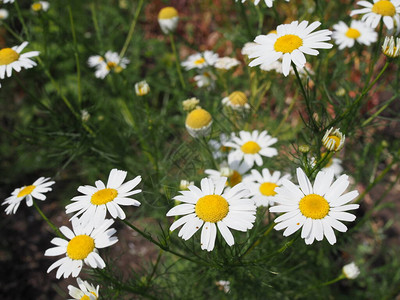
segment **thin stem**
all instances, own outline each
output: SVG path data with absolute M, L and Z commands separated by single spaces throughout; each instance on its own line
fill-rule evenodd
M 19 19 L 21 23 L 26 36 L 29 39 L 27 40 L 31 40 L 29 38 L 29 32 L 23 18 L 20 8 L 18 4 L 18 1 L 14 1 L 14 4 L 17 11 L 18 19 Z
M 68 1 L 68 9 L 70 24 L 72 35 L 73 37 L 74 53 L 76 63 L 77 73 L 78 93 L 78 100 L 79 106 L 82 102 L 82 98 L 81 83 L 81 75 L 79 57 L 77 44 L 75 28 L 74 23 L 70 1 Z
M 397 96 L 394 96 L 378 110 L 369 118 L 362 123 L 361 126 L 361 127 L 365 127 L 367 125 L 374 119 L 382 113 L 395 99 L 398 99 Z
M 1 25 L 5 27 L 6 30 L 18 40 L 21 42 L 25 41 L 24 40 L 24 39 L 8 26 L 8 24 L 4 22 L 3 21 Z
M 36 209 L 40 215 L 47 223 L 59 237 L 65 239 L 65 237 L 60 231 L 45 215 L 39 207 L 34 199 L 32 199 L 33 201 L 33 205 Z
M 240 256 L 243 257 L 245 256 L 253 250 L 261 241 L 263 239 L 272 231 L 273 227 L 273 225 L 276 225 L 273 222 L 269 224 L 266 229 L 263 233 L 262 236 L 252 243 L 243 254 L 243 255 Z
M 179 78 L 181 85 L 183 89 L 186 89 L 186 85 L 184 80 L 183 77 L 181 69 L 180 61 L 178 53 L 176 49 L 173 33 L 169 33 L 169 36 L 173 53 L 175 57 L 175 63 Z
M 327 286 L 337 282 L 341 280 L 346 278 L 347 277 L 343 274 L 341 274 L 341 275 L 334 279 L 323 283 L 322 282 L 321 286 Z
M 138 5 L 133 19 L 131 23 L 129 31 L 123 47 L 119 55 L 120 58 L 123 58 L 126 52 L 132 38 L 137 21 L 140 14 L 140 12 L 144 2 L 144 0 L 140 0 Z
M 91 11 L 92 15 L 92 19 L 94 26 L 96 34 L 96 36 L 98 40 L 100 45 L 100 49 L 104 50 L 103 49 L 103 45 L 100 30 L 98 23 L 96 11 L 97 9 L 95 5 L 95 3 L 91 3 L 90 6 Z

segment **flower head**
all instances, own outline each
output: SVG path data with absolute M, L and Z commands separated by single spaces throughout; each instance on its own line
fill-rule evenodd
M 357 4 L 365 8 L 354 10 L 350 13 L 350 17 L 351 16 L 359 14 L 364 14 L 361 20 L 366 22 L 370 27 L 375 28 L 377 27 L 381 19 L 382 19 L 388 30 L 392 30 L 395 23 L 397 27 L 397 32 L 400 28 L 400 0 L 373 0 L 373 3 L 363 0 L 365 1 L 358 1 Z
M 9 15 L 8 10 L 4 9 L 0 9 L 0 21 L 3 20 L 7 19 Z
M 264 1 L 267 6 L 267 7 L 271 7 L 273 6 L 273 2 L 276 0 L 264 0 Z M 255 0 L 251 2 L 254 2 L 254 5 L 258 5 L 260 1 L 261 0 Z M 243 3 L 247 0 L 241 0 L 242 4 Z M 288 2 L 291 0 L 286 0 L 284 1 Z M 239 0 L 235 0 L 237 1 Z
M 382 50 L 385 55 L 390 58 L 395 58 L 399 56 L 400 54 L 400 38 L 398 38 L 397 36 L 396 41 L 393 36 L 389 37 L 386 37 L 382 46 Z
M 234 91 L 228 96 L 222 99 L 222 104 L 235 110 L 241 111 L 250 109 L 250 105 L 248 104 L 248 100 L 246 95 L 243 92 L 239 91 Z
M 45 1 L 36 1 L 38 2 L 34 2 L 31 6 L 31 9 L 35 12 L 43 11 L 47 11 L 48 10 L 50 5 L 49 2 Z
M 282 58 L 282 71 L 285 77 L 289 74 L 290 68 L 292 62 L 300 69 L 304 67 L 306 62 L 304 54 L 317 55 L 320 53 L 314 49 L 329 49 L 334 45 L 324 42 L 330 40 L 331 31 L 327 30 L 320 30 L 312 33 L 321 23 L 317 21 L 308 25 L 308 21 L 303 21 L 300 23 L 297 21 L 293 21 L 292 23 L 279 25 L 277 28 L 277 33 L 271 33 L 267 35 L 260 35 L 256 37 L 254 41 L 258 45 L 253 47 L 252 52 L 249 56 L 249 58 L 256 58 L 248 64 L 251 67 L 259 65 L 265 67 Z
M 145 81 L 141 81 L 135 84 L 135 92 L 137 96 L 142 96 L 147 95 L 150 91 L 150 87 L 146 81 L 144 80 Z
M 228 70 L 234 67 L 239 65 L 240 63 L 236 58 L 226 57 L 220 57 L 222 58 L 218 58 L 214 66 L 218 69 Z
M 206 87 L 210 89 L 214 87 L 215 77 L 215 76 L 212 72 L 206 71 L 203 72 L 195 76 L 194 77 L 197 87 L 202 88 L 202 87 Z
M 241 54 L 247 56 L 248 56 L 254 52 L 254 46 L 256 46 L 259 44 L 252 42 L 246 42 L 241 51 Z
M 338 151 L 342 149 L 344 145 L 345 139 L 345 135 L 340 132 L 340 128 L 333 130 L 333 127 L 326 131 L 326 132 L 322 140 L 323 144 L 328 150 L 333 151 Z
M 377 42 L 377 33 L 368 25 L 364 22 L 355 20 L 352 20 L 350 27 L 346 25 L 343 21 L 341 21 L 333 26 L 334 31 L 333 32 L 332 37 L 338 45 L 339 49 L 343 49 L 347 47 L 349 48 L 353 47 L 356 41 L 361 44 L 367 45 L 368 46 L 372 43 Z
M 79 217 L 84 227 L 85 226 L 90 223 L 94 223 L 95 226 L 99 226 L 105 220 L 107 211 L 110 213 L 113 218 L 125 219 L 126 215 L 119 205 L 134 206 L 139 206 L 140 202 L 129 197 L 142 191 L 140 190 L 132 190 L 141 182 L 141 176 L 138 176 L 131 180 L 123 184 L 128 172 L 122 170 L 112 169 L 109 175 L 106 186 L 100 179 L 96 181 L 94 186 L 87 185 L 78 187 L 78 191 L 84 194 L 75 197 L 71 199 L 72 203 L 66 206 L 66 213 L 76 212 L 71 220 L 75 219 Z
M 182 102 L 183 110 L 189 112 L 193 110 L 197 107 L 200 102 L 200 100 L 194 97 L 187 99 Z
M 11 48 L 4 48 L 0 50 L 0 79 L 4 79 L 6 77 L 11 77 L 13 68 L 17 73 L 23 68 L 28 69 L 38 65 L 33 61 L 29 58 L 34 57 L 39 55 L 39 51 L 32 51 L 21 54 L 21 52 L 29 43 L 25 41 L 19 46 L 15 46 Z
M 234 238 L 229 228 L 245 232 L 253 227 L 255 219 L 256 208 L 252 200 L 245 198 L 249 192 L 241 182 L 228 191 L 224 190 L 225 185 L 227 178 L 223 177 L 215 183 L 210 178 L 203 178 L 201 181 L 201 189 L 195 186 L 189 186 L 189 191 L 180 191 L 181 195 L 175 196 L 173 199 L 180 201 L 184 203 L 174 207 L 167 212 L 167 216 L 183 216 L 171 225 L 170 230 L 172 231 L 183 225 L 183 226 L 177 235 L 187 241 L 190 238 L 202 227 L 201 236 L 201 249 L 209 251 L 213 251 L 217 232 L 217 228 L 228 245 L 231 246 L 234 244 Z
M 64 279 L 70 276 L 77 277 L 82 269 L 83 262 L 93 268 L 105 268 L 105 263 L 98 253 L 98 248 L 103 248 L 108 247 L 114 244 L 118 241 L 118 237 L 112 236 L 116 231 L 114 228 L 109 228 L 115 221 L 108 219 L 103 221 L 99 227 L 94 227 L 90 224 L 85 226 L 84 227 L 78 219 L 72 219 L 72 230 L 65 226 L 60 227 L 60 231 L 68 240 L 57 237 L 52 239 L 51 243 L 57 246 L 45 251 L 45 256 L 56 256 L 64 254 L 66 255 L 52 264 L 47 271 L 47 273 L 58 267 L 56 277 L 59 278 L 63 275 Z
M 238 161 L 234 161 L 227 164 L 226 163 L 222 164 L 218 170 L 206 169 L 205 172 L 208 176 L 210 178 L 215 182 L 219 181 L 221 177 L 227 177 L 226 185 L 229 187 L 233 187 L 242 181 L 243 176 L 249 171 L 251 167 L 244 161 L 242 162 Z
M 197 108 L 189 113 L 186 118 L 185 124 L 186 128 L 191 136 L 196 138 L 201 136 L 205 136 L 209 134 L 211 130 L 211 126 L 213 121 L 212 118 L 211 114 L 207 111 L 201 108 Z
M 125 58 L 120 58 L 118 52 L 106 51 L 104 58 L 97 55 L 89 57 L 88 61 L 88 65 L 96 68 L 95 77 L 103 79 L 112 71 L 118 73 L 125 69 L 129 63 L 129 59 Z
M 177 27 L 179 19 L 178 12 L 174 7 L 165 7 L 160 10 L 160 11 L 158 15 L 158 20 L 160 27 L 165 35 L 175 31 Z
M 83 300 L 97 300 L 99 295 L 99 287 L 98 285 L 95 289 L 94 285 L 82 280 L 81 280 L 78 276 L 77 281 L 79 288 L 77 288 L 71 285 L 68 285 L 68 287 L 69 295 L 74 298 L 69 300 L 72 300 L 76 299 Z
M 230 281 L 222 280 L 220 280 L 216 282 L 215 283 L 219 290 L 224 291 L 224 293 L 229 293 L 230 289 Z
M 194 185 L 194 182 L 192 181 L 184 180 L 184 179 L 180 181 L 180 187 L 179 185 L 180 190 L 188 190 L 188 188 L 190 185 Z
M 6 199 L 1 205 L 9 205 L 5 210 L 6 214 L 15 214 L 21 202 L 26 198 L 26 203 L 28 207 L 33 206 L 33 198 L 43 201 L 47 198 L 44 194 L 52 190 L 53 189 L 49 187 L 55 183 L 54 181 L 50 181 L 49 182 L 50 178 L 41 177 L 35 181 L 32 185 L 25 186 L 18 188 L 13 191 L 11 196 Z
M 272 157 L 277 155 L 278 153 L 276 149 L 271 147 L 270 146 L 276 143 L 277 139 L 270 136 L 266 130 L 259 133 L 257 129 L 251 132 L 245 131 L 239 131 L 239 137 L 234 136 L 231 140 L 223 145 L 234 149 L 229 153 L 228 157 L 228 161 L 231 162 L 236 160 L 240 160 L 244 159 L 251 168 L 255 163 L 259 166 L 261 166 L 263 162 L 261 156 Z
M 182 61 L 182 65 L 186 70 L 195 69 L 202 69 L 206 67 L 214 66 L 219 57 L 218 54 L 208 50 L 202 53 L 198 53 L 191 55 L 183 62 Z
M 269 206 L 274 204 L 274 200 L 276 195 L 275 189 L 281 185 L 283 179 L 290 179 L 291 176 L 288 174 L 281 176 L 281 172 L 275 171 L 271 174 L 267 168 L 264 168 L 261 173 L 255 169 L 251 170 L 251 175 L 245 176 L 244 180 L 251 193 L 251 198 L 255 203 L 257 207 L 262 206 Z
M 343 194 L 349 185 L 348 175 L 341 175 L 336 181 L 332 183 L 334 176 L 333 171 L 324 172 L 320 171 L 317 175 L 313 186 L 310 181 L 302 169 L 298 167 L 297 172 L 298 186 L 286 179 L 282 180 L 282 186 L 275 189 L 277 193 L 275 200 L 277 205 L 270 208 L 270 212 L 279 213 L 284 213 L 273 221 L 277 224 L 274 228 L 278 230 L 286 229 L 282 234 L 287 237 L 302 228 L 301 237 L 305 239 L 305 244 L 312 244 L 314 240 L 321 241 L 325 235 L 328 242 L 332 245 L 336 243 L 336 237 L 332 228 L 342 232 L 347 231 L 347 227 L 340 221 L 354 221 L 356 217 L 346 211 L 357 209 L 359 204 L 347 204 L 358 196 L 358 191 L 353 191 Z
M 357 265 L 353 262 L 344 266 L 343 265 L 342 271 L 346 278 L 351 280 L 357 278 L 360 273 L 360 271 Z
M 223 157 L 225 158 L 228 154 L 228 152 L 232 149 L 223 145 L 228 142 L 232 140 L 231 139 L 236 135 L 232 132 L 230 136 L 224 133 L 221 133 L 218 140 L 211 139 L 209 142 L 210 147 L 212 148 L 212 152 L 214 159 L 217 159 Z

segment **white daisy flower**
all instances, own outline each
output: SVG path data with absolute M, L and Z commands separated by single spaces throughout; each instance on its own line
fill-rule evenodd
M 342 176 L 343 169 L 342 164 L 342 160 L 337 158 L 333 158 L 333 156 L 324 167 L 320 171 L 327 172 L 331 170 L 335 173 L 334 174 L 335 178 L 338 178 L 341 174 Z M 314 166 L 316 162 L 315 158 L 313 156 L 311 159 L 311 164 Z M 322 156 L 326 155 L 326 153 L 323 153 Z
M 192 181 L 190 181 L 183 179 L 180 182 L 179 188 L 181 189 L 179 190 L 188 190 L 188 186 L 193 185 L 194 185 L 194 182 Z
M 94 223 L 95 226 L 99 226 L 105 219 L 107 210 L 113 218 L 125 219 L 126 215 L 119 205 L 130 206 L 130 205 L 137 206 L 141 204 L 139 201 L 128 197 L 141 192 L 141 190 L 132 190 L 141 182 L 141 176 L 137 176 L 133 179 L 123 184 L 123 182 L 127 176 L 127 172 L 122 170 L 111 169 L 106 186 L 100 179 L 95 182 L 95 187 L 87 185 L 78 187 L 78 191 L 84 194 L 75 197 L 71 199 L 72 203 L 66 206 L 66 214 L 76 212 L 71 220 L 75 219 L 79 217 L 83 227 L 90 223 Z
M 2 0 L 3 3 L 14 3 L 14 0 Z
M 215 63 L 215 68 L 220 69 L 228 70 L 234 67 L 239 65 L 240 63 L 236 58 L 226 57 L 221 57 L 220 59 L 219 57 Z
M 158 20 L 160 27 L 165 35 L 175 31 L 177 27 L 179 19 L 178 12 L 174 7 L 166 7 L 161 9 L 158 15 Z
M 354 221 L 356 217 L 346 211 L 356 209 L 360 206 L 357 204 L 347 204 L 358 196 L 358 192 L 356 190 L 343 194 L 349 185 L 348 175 L 342 175 L 332 184 L 334 175 L 332 170 L 325 172 L 320 171 L 317 175 L 313 186 L 302 169 L 298 167 L 297 172 L 297 178 L 299 182 L 299 186 L 295 185 L 291 181 L 284 179 L 281 187 L 276 188 L 277 194 L 275 198 L 277 205 L 270 208 L 270 212 L 279 213 L 284 213 L 273 221 L 278 224 L 274 228 L 278 230 L 286 229 L 282 234 L 287 237 L 302 228 L 301 237 L 305 239 L 305 244 L 312 244 L 314 240 L 321 241 L 325 235 L 328 242 L 332 245 L 336 243 L 336 239 L 333 228 L 341 232 L 347 232 L 347 227 L 339 221 Z
M 29 44 L 25 41 L 19 46 L 15 46 L 11 48 L 4 48 L 0 50 L 0 79 L 4 79 L 6 77 L 11 77 L 13 68 L 17 72 L 21 71 L 21 68 L 29 69 L 37 65 L 34 61 L 29 58 L 39 56 L 39 51 L 33 51 L 27 52 L 23 54 L 20 54 L 23 49 Z
M 228 96 L 222 99 L 222 104 L 225 106 L 229 107 L 234 110 L 241 111 L 249 110 L 250 108 L 247 97 L 243 92 L 239 91 L 234 91 Z
M 50 181 L 49 182 L 50 178 L 40 177 L 31 185 L 18 188 L 13 191 L 11 196 L 3 201 L 2 205 L 9 205 L 5 210 L 6 214 L 15 214 L 21 202 L 26 198 L 26 203 L 28 207 L 33 206 L 33 198 L 43 201 L 47 198 L 44 194 L 52 190 L 53 189 L 49 187 L 55 183 L 55 181 Z
M 244 159 L 251 168 L 254 164 L 254 161 L 259 167 L 264 163 L 261 156 L 270 157 L 276 156 L 278 153 L 276 149 L 271 147 L 270 146 L 276 143 L 277 139 L 270 136 L 266 130 L 259 133 L 257 129 L 251 132 L 243 131 L 239 131 L 239 137 L 234 136 L 231 141 L 224 144 L 224 146 L 233 148 L 233 151 L 230 152 L 228 156 L 228 161 L 231 162 L 236 160 L 240 160 Z
M 349 48 L 353 47 L 356 41 L 361 44 L 363 44 L 368 46 L 372 43 L 376 42 L 378 37 L 377 33 L 369 26 L 365 22 L 354 20 L 353 19 L 349 28 L 342 20 L 337 24 L 333 25 L 333 32 L 332 37 L 338 45 L 340 50 L 341 50 L 347 47 Z
M 183 62 L 181 64 L 186 70 L 190 70 L 195 68 L 200 69 L 211 66 L 215 66 L 214 65 L 218 59 L 218 54 L 208 50 L 202 53 L 198 53 L 191 55 Z
M 242 181 L 243 176 L 249 171 L 251 167 L 244 161 L 234 161 L 230 163 L 225 163 L 220 166 L 219 170 L 207 169 L 205 170 L 205 174 L 207 174 L 209 178 L 211 178 L 215 183 L 219 181 L 221 177 L 227 177 L 226 185 L 229 187 L 233 187 Z
M 264 0 L 264 1 L 267 6 L 267 7 L 271 7 L 273 6 L 273 2 L 276 0 Z M 254 5 L 258 5 L 260 1 L 261 0 L 255 0 L 251 2 L 254 2 Z M 242 4 L 243 3 L 247 0 L 241 0 Z M 288 2 L 291 0 L 286 0 L 284 1 Z M 235 0 L 237 1 L 239 0 Z
M 80 299 L 78 300 L 97 300 L 99 296 L 99 287 L 98 285 L 95 289 L 94 285 L 82 280 L 81 280 L 78 276 L 77 281 L 79 288 L 77 288 L 71 285 L 68 285 L 68 287 L 69 295 L 74 298 L 68 300 Z
M 259 44 L 252 42 L 246 42 L 241 51 L 241 54 L 247 56 L 248 56 L 253 53 L 253 52 L 257 49 L 253 47 L 258 45 Z
M 90 56 L 88 59 L 88 63 L 89 67 L 95 67 L 104 63 L 104 58 L 102 56 L 98 55 L 93 55 L 95 56 Z
M 344 145 L 345 139 L 345 135 L 340 132 L 340 128 L 333 130 L 333 127 L 326 131 L 326 132 L 322 140 L 323 144 L 328 150 L 333 151 L 338 151 L 342 149 Z
M 116 52 L 108 51 L 105 53 L 105 57 L 103 62 L 101 62 L 93 66 L 96 68 L 95 75 L 96 78 L 104 79 L 111 71 L 118 73 L 120 72 L 127 67 L 127 64 L 129 64 L 130 60 L 124 57 L 125 58 L 120 58 L 118 53 Z M 91 64 L 88 60 L 88 64 L 90 65 Z M 91 63 L 94 64 L 94 61 Z M 97 57 L 99 56 L 95 56 L 93 57 Z
M 361 20 L 366 22 L 371 28 L 376 28 L 382 18 L 384 23 L 389 30 L 393 30 L 395 24 L 398 32 L 400 28 L 400 0 L 373 0 L 373 3 L 366 1 L 358 1 L 357 4 L 365 8 L 354 10 L 349 14 L 352 16 L 360 14 L 364 14 Z
M 201 189 L 193 185 L 188 187 L 190 191 L 180 191 L 181 195 L 175 196 L 173 199 L 184 203 L 174 207 L 167 212 L 166 216 L 183 216 L 171 225 L 170 232 L 183 225 L 183 226 L 177 235 L 187 241 L 190 238 L 202 227 L 201 236 L 201 250 L 213 251 L 217 232 L 217 228 L 228 245 L 231 246 L 234 244 L 234 238 L 229 228 L 245 232 L 252 228 L 255 220 L 256 208 L 252 200 L 245 198 L 249 192 L 241 182 L 228 191 L 224 190 L 225 185 L 227 178 L 223 177 L 218 182 L 214 184 L 212 180 L 204 177 L 201 181 Z
M 211 114 L 207 111 L 201 108 L 196 108 L 187 115 L 185 123 L 185 126 L 188 132 L 192 137 L 196 138 L 209 135 L 211 131 L 211 126 L 213 122 L 213 120 Z
M 320 26 L 321 23 L 317 21 L 309 25 L 307 20 L 300 23 L 297 21 L 293 21 L 292 23 L 279 25 L 277 28 L 277 33 L 271 33 L 267 35 L 260 35 L 255 38 L 254 42 L 259 45 L 254 46 L 254 52 L 248 56 L 251 58 L 257 58 L 249 63 L 249 67 L 260 65 L 264 67 L 282 58 L 282 71 L 285 77 L 289 74 L 290 68 L 292 61 L 298 68 L 302 69 L 307 61 L 304 54 L 317 55 L 320 53 L 314 49 L 330 49 L 334 45 L 324 42 L 330 40 L 331 30 L 321 30 L 311 33 L 315 29 Z
M 230 139 L 236 136 L 232 132 L 230 136 L 224 133 L 220 133 L 219 140 L 215 140 L 213 139 L 209 140 L 209 144 L 212 149 L 212 154 L 215 160 L 216 159 L 226 157 L 231 149 L 231 148 L 224 146 L 224 144 L 232 140 Z
M 114 244 L 118 241 L 118 237 L 112 236 L 116 231 L 114 228 L 109 228 L 115 221 L 108 219 L 103 221 L 99 227 L 94 227 L 91 225 L 83 226 L 78 219 L 72 219 L 72 230 L 65 226 L 60 227 L 61 232 L 68 240 L 57 237 L 52 239 L 51 243 L 57 246 L 45 251 L 45 256 L 58 256 L 64 254 L 66 255 L 52 264 L 47 271 L 47 273 L 51 272 L 53 269 L 58 268 L 56 275 L 58 279 L 62 276 L 66 278 L 72 275 L 72 277 L 77 277 L 82 269 L 83 262 L 93 268 L 105 268 L 105 263 L 98 253 L 98 248 L 105 248 Z
M 383 53 L 390 58 L 395 58 L 399 56 L 400 54 L 400 38 L 396 38 L 396 41 L 393 36 L 390 37 L 385 37 L 384 44 L 383 42 L 382 49 Z
M 357 278 L 360 273 L 360 271 L 357 265 L 353 262 L 344 266 L 343 265 L 342 271 L 346 278 L 352 280 Z
M 7 10 L 5 9 L 0 9 L 0 20 L 4 20 L 8 18 L 9 14 Z
M 38 2 L 34 2 L 31 6 L 31 9 L 35 12 L 43 11 L 46 12 L 49 8 L 50 5 L 49 2 L 45 1 L 36 1 Z
M 226 292 L 226 294 L 230 292 L 230 281 L 220 280 L 216 282 L 215 283 L 219 290 L 224 291 L 225 294 Z
M 137 96 L 142 96 L 147 95 L 150 91 L 150 87 L 148 83 L 144 80 L 135 84 L 135 92 Z
M 271 174 L 267 168 L 265 168 L 260 172 L 254 169 L 251 170 L 251 175 L 246 176 L 243 180 L 247 186 L 250 190 L 251 194 L 250 193 L 251 198 L 255 203 L 257 207 L 262 206 L 268 206 L 273 205 L 276 193 L 275 189 L 281 185 L 283 179 L 290 179 L 291 175 L 286 174 L 281 177 L 281 172 L 275 171 Z
M 209 88 L 214 88 L 215 78 L 214 74 L 208 71 L 206 71 L 193 77 L 195 78 L 194 79 L 198 88 L 206 87 Z

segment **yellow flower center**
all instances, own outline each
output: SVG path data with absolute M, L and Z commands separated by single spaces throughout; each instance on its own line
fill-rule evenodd
M 186 119 L 186 125 L 191 128 L 198 129 L 202 128 L 208 125 L 209 125 L 212 120 L 210 113 L 203 109 L 199 108 L 200 109 L 196 109 L 189 113 Z
M 235 91 L 229 95 L 229 99 L 230 101 L 233 105 L 244 106 L 247 102 L 247 98 L 245 94 L 243 92 L 239 91 Z
M 279 186 L 275 183 L 269 182 L 265 182 L 260 185 L 259 189 L 262 195 L 267 196 L 272 196 L 276 195 L 275 188 Z
M 228 203 L 225 198 L 219 195 L 208 195 L 199 199 L 196 204 L 195 209 L 197 216 L 201 219 L 206 222 L 211 222 L 215 223 L 223 219 L 227 215 L 229 211 L 229 207 Z
M 228 178 L 228 184 L 231 188 L 232 187 L 236 185 L 242 181 L 242 177 L 238 171 L 234 170 L 233 169 L 232 176 L 231 174 Z
M 95 243 L 93 238 L 87 235 L 78 235 L 69 241 L 69 242 L 67 246 L 67 256 L 74 260 L 82 260 L 86 258 L 94 249 L 95 247 Z
M 325 198 L 319 195 L 315 194 L 309 194 L 302 198 L 299 203 L 299 208 L 302 214 L 306 217 L 314 219 L 323 219 L 329 212 L 330 208 L 329 204 Z
M 0 50 L 0 65 L 7 65 L 19 59 L 19 55 L 17 52 L 10 48 L 4 48 Z
M 158 17 L 158 19 L 172 19 L 170 18 L 178 17 L 178 11 L 173 7 L 165 7 L 160 10 Z
M 375 3 L 372 8 L 372 12 L 384 16 L 389 16 L 393 17 L 394 16 L 396 12 L 396 8 L 395 7 L 390 1 L 386 0 L 382 0 Z
M 303 45 L 303 40 L 299 37 L 296 35 L 291 34 L 287 34 L 287 35 L 282 36 L 277 39 L 274 45 L 275 52 L 290 53 L 296 49 L 297 49 Z
M 102 205 L 114 200 L 117 196 L 118 194 L 117 190 L 110 188 L 105 188 L 94 193 L 91 198 L 91 203 L 95 205 Z
M 350 38 L 355 39 L 359 38 L 361 34 L 359 30 L 353 28 L 349 28 L 346 33 L 345 35 Z
M 230 151 L 232 148 L 230 147 L 225 146 L 221 146 L 220 149 L 220 151 L 225 153 Z
M 199 59 L 198 59 L 195 61 L 194 62 L 195 65 L 200 65 L 205 63 L 205 59 L 203 57 Z M 208 76 L 206 74 L 203 75 Z
M 30 186 L 27 186 L 20 190 L 17 196 L 19 199 L 19 197 L 23 197 L 29 194 L 31 194 L 31 192 L 37 187 L 33 185 L 28 185 Z
M 340 138 L 336 136 L 332 135 L 330 136 L 328 136 L 328 140 L 331 139 L 335 141 L 335 145 L 334 147 L 336 147 L 333 149 L 337 150 L 338 146 L 339 148 L 340 142 Z
M 35 12 L 42 10 L 42 4 L 39 2 L 35 2 L 37 3 L 33 3 L 31 7 L 33 11 L 37 11 Z
M 81 297 L 80 300 L 90 300 L 90 297 L 86 295 L 85 295 Z
M 113 62 L 107 62 L 107 70 L 109 70 L 113 69 L 117 67 L 117 63 Z
M 261 149 L 261 147 L 256 142 L 252 141 L 249 141 L 245 143 L 241 146 L 242 153 L 243 151 L 246 154 L 254 154 L 258 153 Z

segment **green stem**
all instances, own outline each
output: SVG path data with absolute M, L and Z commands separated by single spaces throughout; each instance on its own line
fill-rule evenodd
M 396 94 L 396 96 L 394 96 L 377 111 L 369 118 L 362 123 L 361 126 L 361 127 L 365 127 L 367 125 L 374 119 L 382 113 L 395 99 L 398 99 Z
M 134 17 L 131 23 L 129 31 L 123 47 L 119 55 L 120 58 L 123 58 L 126 52 L 132 38 L 137 21 L 140 14 L 140 12 L 144 2 L 144 0 L 140 0 L 138 5 L 136 9 Z
M 17 11 L 18 19 L 19 19 L 21 23 L 26 36 L 28 40 L 30 40 L 29 36 L 29 32 L 23 18 L 20 8 L 18 4 L 18 0 L 13 2 L 15 3 L 14 4 Z
M 185 81 L 184 81 L 181 69 L 180 61 L 178 53 L 176 49 L 173 33 L 169 33 L 169 36 L 173 53 L 175 57 L 175 63 L 179 78 L 181 85 L 183 89 L 186 89 Z
M 269 224 L 263 233 L 261 237 L 254 241 L 241 256 L 242 257 L 246 256 L 249 253 L 259 244 L 260 244 L 261 240 L 265 238 L 272 230 L 275 224 L 273 222 Z
M 341 275 L 334 279 L 323 283 L 320 285 L 325 286 L 330 285 L 339 281 L 346 278 L 347 277 L 343 274 L 341 274 Z
M 90 6 L 92 16 L 92 20 L 94 25 L 95 30 L 97 39 L 98 39 L 100 45 L 100 49 L 103 50 L 103 46 L 100 29 L 98 23 L 96 11 L 97 9 L 95 5 L 95 3 L 91 3 Z
M 59 237 L 65 239 L 65 237 L 60 231 L 45 215 L 39 207 L 34 199 L 32 199 L 33 201 L 33 205 L 36 209 L 40 215 L 47 223 Z
M 81 83 L 81 75 L 79 58 L 77 42 L 75 29 L 70 0 L 68 2 L 68 9 L 70 24 L 72 34 L 73 38 L 74 54 L 76 63 L 77 73 L 78 93 L 78 100 L 79 106 L 82 102 L 82 98 Z
M 25 40 L 20 36 L 13 30 L 4 22 L 3 21 L 1 25 L 5 27 L 6 30 L 18 40 L 21 42 L 22 42 Z

